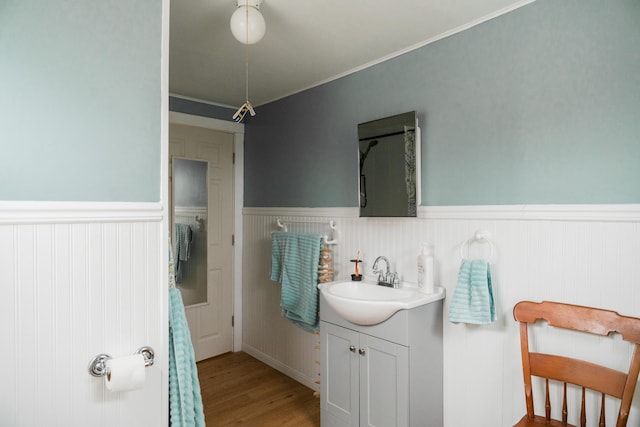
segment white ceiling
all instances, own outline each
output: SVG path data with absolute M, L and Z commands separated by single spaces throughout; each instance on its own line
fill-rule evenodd
M 265 38 L 249 47 L 249 100 L 256 106 L 290 95 L 374 64 L 529 3 L 534 0 L 265 0 L 261 8 L 267 27 Z M 238 108 L 245 101 L 245 46 L 237 41 L 230 32 L 229 20 L 236 7 L 236 0 L 171 0 L 170 21 L 170 94 Z

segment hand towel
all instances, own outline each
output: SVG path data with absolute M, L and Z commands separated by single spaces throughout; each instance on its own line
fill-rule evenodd
M 491 280 L 489 263 L 487 260 L 479 259 L 473 260 L 463 259 L 460 268 L 457 285 L 449 309 L 449 320 L 454 323 L 488 324 L 496 320 L 495 306 Z
M 322 239 L 321 235 L 277 231 L 272 233 L 272 255 L 271 280 L 281 282 L 281 301 L 282 315 L 301 328 L 311 331 L 317 331 L 319 326 L 318 311 L 319 302 L 317 285 L 318 281 L 318 266 Z

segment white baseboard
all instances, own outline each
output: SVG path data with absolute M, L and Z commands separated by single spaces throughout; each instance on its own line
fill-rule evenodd
M 261 352 L 253 347 L 244 343 L 242 345 L 242 350 L 253 357 L 292 378 L 314 391 L 319 392 L 319 384 L 314 383 L 314 380 L 300 374 L 301 373 L 292 369 L 286 365 Z

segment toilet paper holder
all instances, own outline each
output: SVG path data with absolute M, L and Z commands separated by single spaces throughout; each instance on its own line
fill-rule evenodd
M 102 377 L 108 375 L 108 370 L 106 364 L 107 361 L 113 357 L 107 354 L 99 354 L 90 361 L 89 368 L 89 372 L 92 376 L 97 377 Z M 153 366 L 154 362 L 154 351 L 152 347 L 147 346 L 143 346 L 137 350 L 135 354 L 142 354 L 144 361 L 145 367 Z

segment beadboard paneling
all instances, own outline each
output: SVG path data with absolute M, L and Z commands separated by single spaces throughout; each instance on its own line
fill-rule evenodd
M 471 425 L 511 427 L 525 412 L 517 327 L 512 316 L 512 307 L 519 300 L 553 300 L 612 309 L 627 315 L 640 316 L 640 291 L 636 270 L 637 261 L 640 257 L 640 208 L 636 205 L 576 206 L 514 206 L 421 208 L 417 219 L 376 219 L 358 218 L 354 209 L 250 208 L 244 209 L 243 349 L 311 387 L 316 374 L 313 355 L 314 336 L 292 325 L 280 316 L 280 284 L 269 280 L 270 262 L 270 233 L 275 230 L 278 217 L 290 226 L 288 230 L 327 233 L 329 219 L 335 220 L 341 234 L 335 257 L 336 278 L 347 278 L 353 267 L 349 260 L 361 249 L 365 274 L 370 274 L 373 261 L 377 255 L 386 255 L 404 280 L 416 282 L 416 256 L 423 241 L 435 243 L 436 281 L 446 289 L 444 335 L 444 410 L 446 427 Z M 487 326 L 456 325 L 448 322 L 448 302 L 455 289 L 460 261 L 460 246 L 480 228 L 491 233 L 494 251 L 491 267 L 499 321 Z M 536 338 L 535 345 L 541 347 L 562 344 L 580 358 L 594 353 L 593 346 L 606 349 L 601 361 L 623 370 L 631 357 L 625 343 L 617 341 L 612 344 L 588 336 L 570 339 L 552 332 L 544 332 Z M 628 425 L 640 425 L 640 393 L 637 393 Z M 487 245 L 473 244 L 469 249 L 469 257 L 488 257 Z M 535 404 L 543 411 L 544 400 L 539 395 Z M 616 412 L 612 406 L 608 411 L 610 425 Z
M 161 380 L 166 377 L 166 277 L 161 274 L 166 268 L 166 254 L 162 253 L 162 223 L 160 213 L 148 210 L 126 217 L 91 209 L 89 213 L 81 213 L 88 222 L 77 222 L 83 206 L 70 216 L 39 210 L 30 213 L 31 223 L 23 218 L 12 220 L 6 212 L 0 227 L 0 268 L 4 293 L 0 301 L 0 321 L 3 325 L 4 351 L 0 353 L 0 373 L 4 385 L 0 390 L 0 424 L 14 426 L 106 426 L 163 425 L 167 422 L 165 389 Z M 156 364 L 146 370 L 145 389 L 122 393 L 109 393 L 101 380 L 88 374 L 88 364 L 94 356 L 104 352 L 114 357 L 130 355 L 143 345 L 151 345 L 156 351 Z M 70 204 L 65 212 L 75 212 Z

